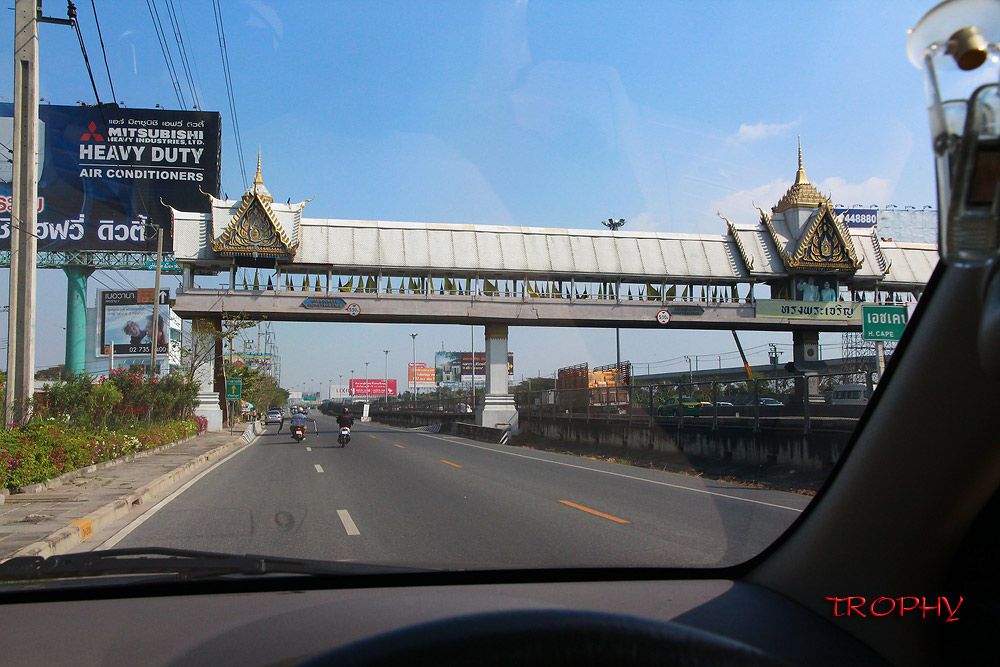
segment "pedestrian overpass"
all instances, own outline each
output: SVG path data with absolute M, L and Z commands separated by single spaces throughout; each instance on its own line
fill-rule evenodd
M 917 301 L 937 261 L 936 245 L 882 241 L 874 228 L 850 228 L 806 178 L 800 154 L 795 182 L 769 214 L 760 209 L 756 223 L 736 225 L 723 217 L 726 234 L 682 234 L 304 218 L 305 202 L 277 204 L 263 183 L 259 161 L 255 181 L 239 201 L 210 198 L 209 213 L 172 210 L 174 255 L 184 274 L 174 309 L 184 319 L 219 321 L 224 313 L 272 320 L 486 325 L 487 396 L 477 418 L 482 425 L 506 424 L 517 415 L 506 385 L 508 326 L 668 328 L 793 331 L 795 362 L 818 360 L 818 332 L 860 331 L 862 303 Z M 228 284 L 209 289 L 195 285 L 194 275 L 206 272 L 229 274 Z M 237 284 L 237 268 L 254 268 L 253 284 Z M 216 392 L 207 392 L 199 399 L 202 410 L 219 401 Z M 204 371 L 203 386 L 217 386 L 212 369 Z

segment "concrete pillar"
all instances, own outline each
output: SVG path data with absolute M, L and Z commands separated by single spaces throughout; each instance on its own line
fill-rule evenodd
M 803 362 L 810 362 L 814 363 L 820 361 L 819 354 L 819 333 L 814 331 L 793 330 L 793 360 L 797 366 Z M 805 387 L 809 402 L 816 403 L 825 401 L 819 386 L 819 379 L 816 372 L 805 371 Z
M 86 306 L 87 284 L 88 278 L 93 272 L 92 268 L 84 266 L 67 266 L 63 268 L 68 280 L 67 291 L 65 361 L 65 373 L 86 373 L 86 357 L 87 321 Z
M 477 413 L 477 425 L 504 428 L 516 432 L 518 428 L 518 416 L 513 396 L 508 393 L 507 367 L 508 347 L 508 329 L 506 325 L 485 325 L 486 375 L 485 395 L 482 404 Z
M 194 415 L 207 417 L 208 423 L 208 431 L 221 431 L 223 427 L 223 412 L 220 405 L 220 393 L 215 389 L 216 359 L 217 354 L 215 333 L 218 329 L 216 322 L 209 318 L 198 318 L 193 321 L 192 328 L 194 355 L 203 362 L 195 369 L 194 380 L 200 384 L 199 392 L 195 400 Z

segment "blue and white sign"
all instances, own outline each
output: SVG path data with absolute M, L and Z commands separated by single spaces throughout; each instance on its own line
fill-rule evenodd
M 876 226 L 878 219 L 878 210 L 869 208 L 834 208 L 834 214 L 838 216 L 843 213 L 846 224 L 850 227 L 870 228 Z

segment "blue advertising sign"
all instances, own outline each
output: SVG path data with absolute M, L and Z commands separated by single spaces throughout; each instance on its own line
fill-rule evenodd
M 877 224 L 877 218 L 878 210 L 870 208 L 841 208 L 834 207 L 834 215 L 838 216 L 843 213 L 846 224 L 850 227 L 854 227 L 871 228 Z
M 221 128 L 219 113 L 118 108 L 112 107 L 42 105 L 39 110 L 38 201 L 38 251 L 92 250 L 155 251 L 155 239 L 147 240 L 146 225 L 147 221 L 165 230 L 164 251 L 172 251 L 171 220 L 168 205 L 182 210 L 208 212 L 211 203 L 205 193 L 219 195 Z M 0 249 L 10 248 L 12 163 L 0 160 Z M 7 146 L 13 146 L 13 104 L 0 104 L 0 140 Z

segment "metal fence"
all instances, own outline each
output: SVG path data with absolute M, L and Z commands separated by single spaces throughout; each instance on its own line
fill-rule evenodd
M 517 393 L 515 399 L 521 415 L 593 421 L 598 420 L 680 427 L 685 424 L 716 428 L 723 426 L 752 426 L 755 431 L 765 427 L 810 431 L 820 418 L 822 427 L 850 428 L 861 415 L 874 388 L 871 372 L 814 374 L 732 381 L 712 380 L 691 383 L 635 385 L 620 388 L 609 395 L 591 388 Z

